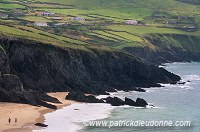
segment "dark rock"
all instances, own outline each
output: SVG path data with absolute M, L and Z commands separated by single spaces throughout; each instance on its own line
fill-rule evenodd
M 143 107 L 147 107 L 145 106 L 149 104 L 143 99 L 139 98 L 138 98 L 136 100 L 136 106 Z
M 141 92 L 145 92 L 147 91 L 141 88 L 135 88 L 134 92 L 135 91 Z
M 108 97 L 103 100 L 107 101 L 105 102 L 111 104 L 113 106 L 120 106 L 125 104 L 125 102 L 119 98 L 117 97 L 111 98 L 113 97 Z
M 48 125 L 41 123 L 36 123 L 35 126 L 45 127 L 49 126 Z
M 67 91 L 71 88 L 80 91 L 84 93 L 99 94 L 106 94 L 106 91 L 111 92 L 115 91 L 115 89 L 120 90 L 133 90 L 132 86 L 137 87 L 149 87 L 153 84 L 158 83 L 168 83 L 172 81 L 179 81 L 180 77 L 169 72 L 162 68 L 152 65 L 144 63 L 141 59 L 132 55 L 116 50 L 112 51 L 95 48 L 90 47 L 90 48 L 87 47 L 89 51 L 85 50 L 69 48 L 64 48 L 57 46 L 43 44 L 22 40 L 14 40 L 7 42 L 3 43 L 9 48 L 7 55 L 9 58 L 10 71 L 19 77 L 23 84 L 25 88 L 26 88 L 43 92 L 64 91 Z
M 148 105 L 152 108 L 156 107 L 155 106 L 151 104 L 152 105 Z
M 170 84 L 174 85 L 178 83 L 176 82 L 170 82 Z
M 90 95 L 86 96 L 85 94 L 79 91 L 73 91 L 69 92 L 65 99 L 70 100 L 74 100 L 80 102 L 95 103 L 103 103 L 103 100 L 100 100 L 95 97 L 96 96 Z
M 131 106 L 137 106 L 136 102 L 129 98 L 125 97 L 125 104 Z
M 117 91 L 114 89 L 127 91 L 134 90 L 133 86 L 136 87 L 149 87 L 157 83 L 168 83 L 174 81 L 179 81 L 180 77 L 171 73 L 164 69 L 150 64 L 145 63 L 139 58 L 121 51 L 111 50 L 106 50 L 99 48 L 95 48 L 89 47 L 88 50 L 77 49 L 48 45 L 29 41 L 24 39 L 20 40 L 15 39 L 11 40 L 2 37 L 0 45 L 3 48 L 0 48 L 0 101 L 29 104 L 37 106 L 43 106 L 54 109 L 57 107 L 46 102 L 60 103 L 58 100 L 47 95 L 46 92 L 68 91 L 73 88 L 76 91 L 81 91 L 82 93 L 71 93 L 66 98 L 83 102 L 96 103 L 101 103 L 104 101 L 95 98 L 93 95 L 85 96 L 83 93 L 100 94 L 107 94 L 107 92 L 112 92 Z M 115 97 L 111 102 L 115 102 L 114 105 L 121 105 L 125 102 Z
M 162 85 L 155 83 L 156 84 L 153 84 L 149 87 L 162 87 Z
M 11 74 L 3 74 L 2 78 L 3 80 L 1 81 L 3 81 L 1 85 L 4 85 L 2 86 L 7 88 L 5 89 L 8 91 L 15 91 L 22 92 L 23 90 L 23 85 L 19 77 L 15 75 Z
M 176 84 L 181 84 L 179 85 L 184 84 L 187 82 L 179 82 Z
M 47 107 L 52 109 L 56 109 L 57 107 L 46 102 L 60 103 L 58 100 L 58 99 L 48 96 L 46 93 L 42 93 L 31 90 L 27 90 L 23 88 L 23 85 L 20 79 L 20 78 L 15 75 L 11 74 L 3 74 L 1 78 L 0 79 L 0 101 L 3 102 L 7 102 L 20 103 L 29 104 L 37 106 L 42 106 Z

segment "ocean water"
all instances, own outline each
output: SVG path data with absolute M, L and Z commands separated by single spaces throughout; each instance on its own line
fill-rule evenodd
M 168 70 L 181 76 L 182 81 L 190 81 L 183 85 L 179 85 L 161 84 L 165 87 L 157 88 L 148 88 L 146 93 L 142 93 L 133 91 L 131 92 L 127 92 L 119 91 L 115 93 L 111 93 L 111 96 L 116 96 L 121 98 L 128 97 L 134 100 L 139 97 L 144 98 L 147 102 L 152 104 L 156 106 L 155 108 L 145 108 L 127 107 L 129 106 L 121 107 L 114 107 L 107 104 L 75 104 L 45 115 L 45 123 L 49 125 L 47 129 L 39 130 L 33 132 L 77 132 L 110 132 L 114 131 L 121 132 L 160 132 L 199 132 L 200 130 L 200 71 L 200 63 L 194 62 L 192 63 L 178 63 L 166 64 L 165 68 Z M 83 122 L 92 120 L 103 121 L 110 121 L 129 120 L 138 121 L 136 120 L 150 121 L 154 120 L 161 121 L 191 121 L 191 127 L 110 127 L 112 128 L 104 127 L 84 127 Z M 104 96 L 99 96 L 99 98 L 106 97 Z
M 122 98 L 126 97 L 125 96 L 135 100 L 138 97 L 144 98 L 146 101 L 151 103 L 156 106 L 155 108 L 145 109 L 139 109 L 132 107 L 123 108 L 123 107 L 118 108 L 114 109 L 109 117 L 103 120 L 111 121 L 122 120 L 141 120 L 145 121 L 152 120 L 164 121 L 162 120 L 173 121 L 191 121 L 191 127 L 110 127 L 112 128 L 104 127 L 87 127 L 79 131 L 82 132 L 109 132 L 113 131 L 126 132 L 150 132 L 148 131 L 155 132 L 200 132 L 200 63 L 194 62 L 192 63 L 178 63 L 166 64 L 166 69 L 181 76 L 183 81 L 190 81 L 183 85 L 172 85 L 166 84 L 161 88 L 154 88 L 146 89 L 147 91 L 146 93 L 132 92 L 122 92 L 114 93 L 113 96 L 117 96 Z

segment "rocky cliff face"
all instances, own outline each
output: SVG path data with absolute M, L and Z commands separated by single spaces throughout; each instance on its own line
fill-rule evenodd
M 123 49 L 130 53 L 141 58 L 148 63 L 159 65 L 163 63 L 181 62 L 189 62 L 193 60 L 195 61 L 200 60 L 199 57 L 196 56 L 192 54 L 192 53 L 181 48 L 177 48 L 177 47 L 172 46 L 167 48 L 162 48 L 162 50 L 154 51 L 146 47 L 144 48 L 125 48 Z
M 37 92 L 31 89 L 27 88 L 25 89 L 21 80 L 17 75 L 12 74 L 10 65 L 9 54 L 6 53 L 9 53 L 5 50 L 8 50 L 7 47 L 3 47 L 11 43 L 6 43 L 6 45 L 3 44 L 5 44 L 2 40 L 2 43 L 0 47 L 0 102 L 5 102 L 24 103 L 29 104 L 37 106 L 44 106 L 49 108 L 56 109 L 56 106 L 49 104 L 45 101 L 57 103 L 61 103 L 55 98 L 53 98 L 44 93 L 40 92 Z
M 200 48 L 199 41 L 200 43 L 200 38 L 196 36 L 180 35 L 164 35 L 158 34 L 160 35 L 150 35 L 146 37 L 147 40 L 156 47 L 156 50 L 153 50 L 148 47 L 131 47 L 133 48 L 129 47 L 123 49 L 125 50 L 131 54 L 132 54 L 139 57 L 148 62 L 151 63 L 159 65 L 162 63 L 173 62 L 185 62 L 196 61 L 200 61 Z
M 180 80 L 180 77 L 161 68 L 151 65 L 144 64 L 139 58 L 118 51 L 114 51 L 95 49 L 88 49 L 88 51 L 84 50 L 67 48 L 62 48 L 44 44 L 37 44 L 33 42 L 14 40 L 2 39 L 1 43 L 0 62 L 0 69 L 1 73 L 0 80 L 0 101 L 4 101 L 20 103 L 25 103 L 35 105 L 40 105 L 56 109 L 56 107 L 46 103 L 46 101 L 51 102 L 60 103 L 57 99 L 50 97 L 44 92 L 77 90 L 85 93 L 100 94 L 106 94 L 106 91 L 115 91 L 115 89 L 122 90 L 135 90 L 135 87 L 145 87 L 158 86 L 157 83 L 168 83 Z
M 89 49 L 89 51 L 80 50 L 76 49 L 65 48 L 61 48 L 49 45 L 41 44 L 37 44 L 29 42 L 15 41 L 17 40 L 9 41 L 4 40 L 3 44 L 2 44 L 6 52 L 7 60 L 9 64 L 10 68 L 8 68 L 11 73 L 19 77 L 23 85 L 24 89 L 29 90 L 29 89 L 42 92 L 61 91 L 66 91 L 72 89 L 81 91 L 85 93 L 100 94 L 105 94 L 106 91 L 115 91 L 115 89 L 122 90 L 133 90 L 137 87 L 146 87 L 157 86 L 157 83 L 168 83 L 180 80 L 180 77 L 173 74 L 161 68 L 151 65 L 144 64 L 141 60 L 131 55 L 126 54 L 118 51 L 111 51 L 95 49 Z

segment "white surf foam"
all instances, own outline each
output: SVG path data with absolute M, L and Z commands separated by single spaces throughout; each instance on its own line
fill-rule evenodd
M 185 75 L 181 78 L 185 81 L 189 81 L 196 80 L 200 80 L 200 75 Z
M 108 104 L 94 104 L 84 103 L 82 104 L 73 104 L 64 108 L 51 113 L 46 114 L 45 117 L 45 124 L 50 125 L 45 129 L 39 130 L 35 130 L 32 132 L 75 132 L 78 130 L 83 128 L 83 122 L 94 120 L 107 118 L 111 112 L 115 107 L 112 106 Z

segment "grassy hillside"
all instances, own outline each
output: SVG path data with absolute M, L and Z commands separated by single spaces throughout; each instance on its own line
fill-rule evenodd
M 177 44 L 184 47 L 190 47 L 191 42 L 190 38 L 197 38 L 194 44 L 198 44 L 200 33 L 199 29 L 200 19 L 200 6 L 196 5 L 190 4 L 192 1 L 188 3 L 183 0 L 127 0 L 59 0 L 55 1 L 51 0 L 0 0 L 0 14 L 4 14 L 4 15 L 0 15 L 0 31 L 2 35 L 17 38 L 25 38 L 30 40 L 39 41 L 43 43 L 52 44 L 57 46 L 79 48 L 87 50 L 90 47 L 108 49 L 107 47 L 115 49 L 123 49 L 126 47 L 147 47 L 153 50 L 156 50 L 158 46 L 145 38 L 151 37 L 154 35 L 160 35 L 169 36 L 184 35 L 188 36 L 184 42 L 180 41 L 183 38 L 175 38 L 172 40 L 166 42 L 166 44 L 170 43 L 172 45 L 177 46 Z M 34 22 L 45 22 L 49 25 L 46 27 L 42 27 L 34 26 Z M 139 24 L 131 25 L 125 24 L 126 20 L 137 20 Z M 52 16 L 43 16 L 44 12 L 56 13 Z M 72 20 L 73 17 L 80 17 L 86 20 Z M 195 50 L 200 51 L 200 47 L 196 45 Z M 61 24 L 63 23 L 67 26 L 58 26 L 55 24 Z M 53 19 L 58 16 L 61 20 Z M 3 17 L 5 14 L 9 17 Z M 15 12 L 21 13 L 20 15 Z

